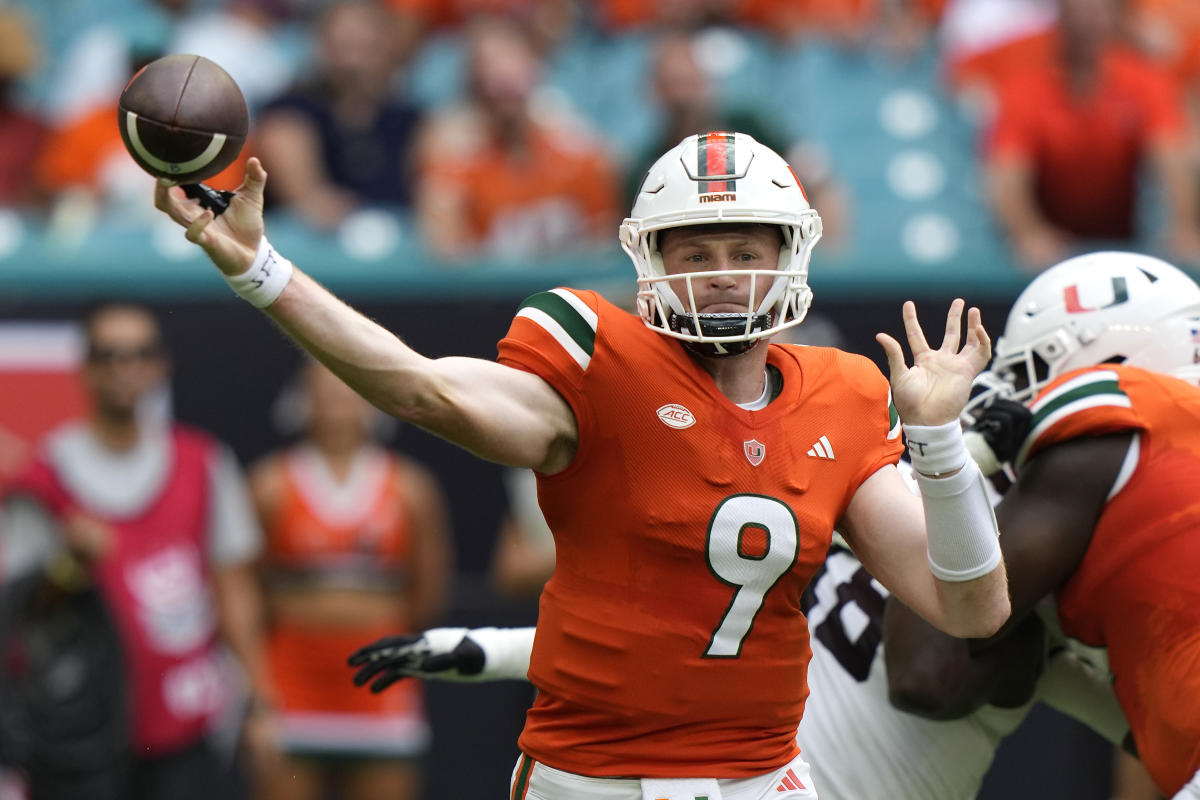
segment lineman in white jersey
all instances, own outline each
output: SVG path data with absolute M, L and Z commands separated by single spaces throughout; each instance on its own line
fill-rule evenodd
M 811 767 L 812 780 L 822 800 L 967 800 L 975 797 L 1002 738 L 1015 730 L 1038 699 L 1082 721 L 1118 745 L 1129 729 L 1105 678 L 1067 647 L 1052 623 L 1046 626 L 1045 647 L 1049 657 L 1034 696 L 1009 709 L 987 704 L 968 717 L 938 722 L 896 710 L 889 702 L 883 643 L 884 609 L 888 593 L 868 572 L 836 534 L 834 544 L 803 597 L 803 609 L 810 627 L 813 656 L 808 669 L 810 693 L 797 734 L 798 743 Z M 354 681 L 378 691 L 405 676 L 468 682 L 526 678 L 535 628 L 437 628 L 415 636 L 390 637 L 364 648 L 351 657 L 351 665 L 361 668 Z

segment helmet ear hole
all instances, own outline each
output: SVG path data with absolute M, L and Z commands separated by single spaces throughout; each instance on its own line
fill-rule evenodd
M 1034 352 L 1031 359 L 1035 381 L 1040 384 L 1048 380 L 1050 375 L 1051 368 L 1049 363 L 1039 354 Z

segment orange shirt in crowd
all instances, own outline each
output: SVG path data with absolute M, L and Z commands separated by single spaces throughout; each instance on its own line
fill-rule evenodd
M 1001 84 L 1011 75 L 1025 71 L 1030 64 L 1050 62 L 1057 39 L 1053 28 L 1049 27 L 1044 30 L 1022 34 L 991 47 L 948 59 L 946 76 L 950 86 L 959 89 L 975 86 L 995 87 Z
M 99 188 L 104 172 L 113 159 L 129 159 L 120 135 L 115 101 L 80 115 L 50 132 L 35 167 L 36 180 L 44 190 L 53 193 L 80 186 Z M 222 172 L 204 182 L 215 189 L 234 190 L 242 183 L 246 161 L 251 154 L 248 144 L 236 160 Z
M 475 14 L 494 14 L 508 16 L 525 16 L 532 12 L 533 8 L 545 0 L 386 0 L 387 6 L 398 13 L 415 16 L 428 25 L 441 28 L 458 26 Z
M 575 130 L 532 124 L 526 146 L 516 153 L 484 135 L 472 136 L 470 142 L 440 146 L 422 165 L 422 182 L 431 182 L 439 193 L 452 194 L 465 213 L 460 232 L 468 246 L 484 248 L 499 256 L 530 255 L 592 242 L 609 242 L 618 220 L 618 174 L 607 153 Z
M 1134 0 L 1131 4 L 1133 14 L 1144 23 L 1149 23 L 1151 28 L 1149 35 L 1161 50 L 1158 54 L 1162 62 L 1182 84 L 1200 83 L 1200 3 L 1195 0 Z
M 786 32 L 801 31 L 844 33 L 870 26 L 882 12 L 880 0 L 729 0 L 713 3 L 718 9 L 725 8 L 730 21 L 740 23 L 774 32 L 781 28 Z M 660 11 L 655 4 L 639 0 L 601 0 L 597 5 L 596 14 L 606 28 L 619 30 L 651 24 L 657 20 Z M 912 4 L 922 16 L 935 21 L 940 15 L 947 0 L 913 0 Z
M 998 112 L 985 140 L 985 156 L 992 163 L 1020 163 L 1032 168 L 1039 207 L 1050 223 L 1077 236 L 1087 238 L 1128 239 L 1133 235 L 1137 172 L 1144 156 L 1154 144 L 1183 140 L 1187 127 L 1182 101 L 1170 77 L 1137 53 L 1116 47 L 1103 57 L 1098 85 L 1088 97 L 1072 96 L 1061 67 L 1045 65 L 1027 69 L 1011 77 L 1000 86 Z

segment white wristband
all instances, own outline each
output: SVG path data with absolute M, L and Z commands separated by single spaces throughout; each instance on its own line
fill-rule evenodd
M 938 426 L 916 426 L 904 425 L 903 429 L 910 459 L 914 469 L 923 475 L 936 477 L 957 471 L 968 461 L 968 455 L 959 422 L 955 420 Z
M 260 240 L 254 261 L 248 270 L 237 275 L 224 275 L 225 280 L 238 295 L 260 309 L 270 306 L 282 293 L 290 281 L 294 271 L 292 263 L 281 257 L 263 235 Z

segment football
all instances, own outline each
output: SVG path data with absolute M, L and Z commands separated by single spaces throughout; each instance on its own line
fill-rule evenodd
M 180 184 L 197 183 L 220 172 L 236 159 L 245 141 L 249 125 L 249 113 L 242 92 L 229 74 L 214 62 L 198 55 L 174 54 L 157 59 L 144 67 L 133 76 L 121 94 L 118 111 L 120 132 L 126 148 L 135 161 L 151 175 Z

